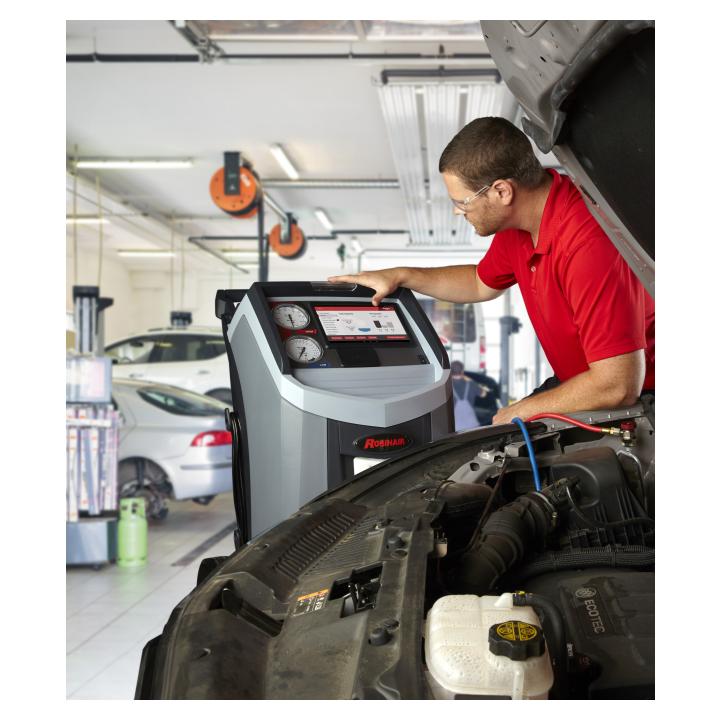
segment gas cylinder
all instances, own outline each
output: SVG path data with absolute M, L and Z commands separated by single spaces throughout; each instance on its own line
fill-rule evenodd
M 145 502 L 143 498 L 122 498 L 120 502 L 120 516 L 118 526 L 118 550 L 117 565 L 121 567 L 133 567 L 142 566 L 147 563 L 147 542 L 148 526 L 145 511 Z

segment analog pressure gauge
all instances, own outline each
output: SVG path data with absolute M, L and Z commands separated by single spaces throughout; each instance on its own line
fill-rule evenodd
M 309 364 L 318 361 L 322 356 L 323 350 L 319 342 L 309 336 L 301 335 L 296 335 L 287 339 L 285 343 L 285 349 L 290 359 L 298 363 Z
M 275 307 L 272 312 L 273 318 L 277 325 L 287 329 L 301 329 L 306 327 L 309 323 L 309 314 L 302 308 L 295 304 L 282 304 Z

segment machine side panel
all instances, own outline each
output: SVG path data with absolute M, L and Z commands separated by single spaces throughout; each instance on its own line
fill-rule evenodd
M 294 512 L 300 507 L 327 490 L 326 477 L 329 481 L 327 470 L 327 418 L 303 412 L 281 398 L 281 407 L 282 429 L 280 439 L 281 443 L 280 448 L 276 445 L 269 451 L 277 454 L 281 450 L 282 477 L 275 480 L 268 478 L 271 483 L 270 487 L 282 487 L 289 497 L 275 499 L 283 509 L 283 518 L 276 517 L 273 512 L 272 526 Z M 292 506 L 290 512 L 285 511 Z
M 250 487 L 250 536 L 254 537 L 290 516 L 303 504 L 325 490 L 324 485 L 326 454 L 326 418 L 306 414 L 284 401 L 279 402 L 274 380 L 266 364 L 258 361 L 261 352 L 246 316 L 238 318 L 231 339 L 231 344 L 239 375 L 247 421 L 242 433 L 249 457 Z

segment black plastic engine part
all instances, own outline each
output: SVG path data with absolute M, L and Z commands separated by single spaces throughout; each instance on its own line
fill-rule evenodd
M 533 492 L 519 498 L 491 514 L 483 527 L 478 539 L 462 557 L 452 579 L 452 583 L 462 592 L 483 595 L 487 593 L 503 575 L 520 562 L 526 554 L 533 550 L 544 548 L 546 539 L 553 527 L 564 496 L 559 492 L 559 488 L 567 485 L 563 479 L 539 493 Z
M 654 537 L 653 522 L 630 490 L 621 463 L 611 447 L 596 447 L 583 449 L 552 458 L 548 464 L 549 477 L 553 479 L 572 477 L 578 480 L 571 490 L 572 506 L 567 515 L 565 545 L 573 548 L 602 547 L 609 545 L 633 545 L 652 546 Z
M 524 584 L 523 590 L 544 595 L 560 608 L 570 649 L 569 676 L 571 698 L 604 699 L 654 699 L 654 604 L 655 598 L 654 573 L 617 569 L 606 569 L 545 574 Z
M 503 578 L 501 582 L 503 587 L 514 588 L 534 577 L 550 572 L 606 567 L 611 568 L 627 568 L 639 570 L 654 570 L 655 556 L 654 549 L 638 546 L 608 546 L 603 548 L 588 548 L 557 552 L 547 552 L 540 555 L 520 567 L 514 572 Z

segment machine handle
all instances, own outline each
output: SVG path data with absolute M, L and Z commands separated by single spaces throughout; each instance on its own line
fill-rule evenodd
M 247 291 L 243 290 L 221 289 L 216 292 L 215 305 L 215 314 L 218 319 L 225 321 L 229 324 L 235 311 L 235 303 L 241 302 Z
M 132 378 L 140 378 L 144 377 L 144 373 L 129 373 L 129 377 Z

